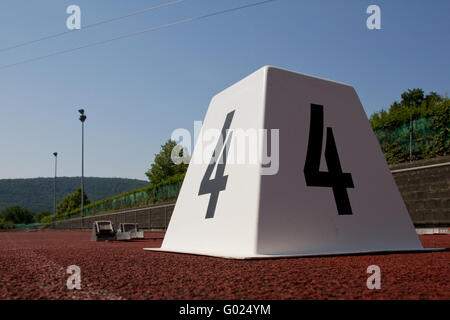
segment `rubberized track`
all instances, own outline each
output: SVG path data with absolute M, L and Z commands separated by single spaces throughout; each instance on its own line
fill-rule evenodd
M 128 242 L 108 242 L 98 243 L 90 241 L 90 233 L 71 231 L 47 231 L 43 232 L 0 232 L 0 299 L 450 299 L 450 251 L 429 253 L 349 256 L 241 261 L 199 256 L 143 251 L 143 247 L 160 247 L 164 233 L 147 233 L 144 240 Z M 370 275 L 366 273 L 367 266 L 377 264 L 381 269 L 381 290 L 368 290 L 365 281 Z M 70 265 L 78 265 L 81 269 L 81 290 L 68 290 L 66 286 L 68 276 L 65 269 Z M 419 237 L 425 247 L 439 247 L 450 248 L 450 235 L 426 236 Z

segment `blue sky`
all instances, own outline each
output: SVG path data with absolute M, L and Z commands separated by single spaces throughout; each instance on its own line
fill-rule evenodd
M 86 129 L 85 176 L 146 178 L 144 173 L 150 166 L 155 154 L 176 128 L 186 128 L 193 131 L 193 121 L 203 119 L 212 96 L 264 65 L 272 65 L 354 85 L 367 114 L 386 108 L 407 89 L 417 87 L 446 94 L 450 86 L 450 27 L 448 23 L 449 0 L 422 1 L 302 0 L 280 0 L 264 5 L 169 28 L 42 60 L 5 69 L 1 66 L 182 19 L 251 3 L 258 0 L 187 0 L 179 4 L 28 46 L 0 53 L 0 106 L 1 110 L 0 143 L 0 178 L 53 176 L 53 151 L 59 152 L 58 176 L 80 176 L 81 141 L 81 126 L 76 110 L 83 105 L 87 113 Z M 6 47 L 66 30 L 66 8 L 73 3 L 81 7 L 82 26 L 170 1 L 116 0 L 44 0 L 38 1 L 16 0 L 1 0 L 0 5 L 0 47 Z M 366 8 L 372 4 L 379 5 L 382 13 L 381 30 L 368 30 L 366 26 Z

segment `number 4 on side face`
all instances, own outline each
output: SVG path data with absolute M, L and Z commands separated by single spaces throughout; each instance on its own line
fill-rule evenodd
M 350 173 L 343 173 L 341 167 L 332 128 L 327 127 L 327 131 L 325 153 L 325 158 L 328 169 L 328 172 L 320 171 L 320 163 L 323 139 L 324 117 L 323 105 L 311 104 L 311 109 L 310 128 L 308 144 L 304 173 L 307 186 L 318 187 L 327 187 L 332 188 L 339 215 L 349 215 L 353 214 L 348 195 L 347 188 L 354 188 L 352 177 Z
M 213 218 L 217 204 L 219 192 L 225 190 L 228 177 L 224 175 L 225 166 L 226 164 L 228 147 L 230 143 L 232 135 L 231 131 L 227 139 L 227 131 L 230 127 L 234 116 L 234 110 L 233 112 L 228 113 L 219 138 L 212 156 L 212 158 L 203 178 L 200 185 L 200 189 L 198 195 L 210 194 L 210 198 L 205 218 L 208 219 Z M 217 168 L 214 179 L 211 179 L 212 173 L 216 165 L 216 161 L 223 148 L 222 156 L 217 165 Z
M 332 188 L 339 215 L 349 215 L 353 214 L 346 188 L 354 188 L 352 177 L 350 173 L 343 173 L 341 167 L 332 128 L 327 127 L 327 131 L 325 153 L 325 158 L 328 169 L 328 172 L 320 171 L 320 163 L 323 139 L 324 117 L 323 105 L 311 104 L 311 110 L 310 129 L 304 173 L 307 186 L 316 187 L 327 187 Z M 224 175 L 227 158 L 227 153 L 232 135 L 231 131 L 227 138 L 227 131 L 230 127 L 234 116 L 234 111 L 227 114 L 219 139 L 217 143 L 210 162 L 202 179 L 198 195 L 210 194 L 210 198 L 205 218 L 209 219 L 214 217 L 216 207 L 220 191 L 225 190 L 228 177 Z M 214 169 L 217 164 L 217 169 L 213 180 L 211 177 Z M 217 159 L 222 152 L 220 159 Z

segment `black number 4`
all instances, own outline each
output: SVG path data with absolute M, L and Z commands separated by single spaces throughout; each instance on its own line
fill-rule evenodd
M 307 186 L 324 187 L 332 188 L 339 215 L 352 215 L 352 210 L 347 192 L 347 188 L 354 188 L 352 177 L 350 173 L 343 173 L 341 167 L 332 128 L 327 127 L 327 131 L 325 153 L 325 158 L 328 169 L 328 172 L 319 171 L 322 148 L 324 121 L 324 113 L 322 105 L 311 104 L 311 109 L 310 128 L 308 146 L 304 171 L 305 178 Z
M 205 219 L 213 218 L 218 200 L 219 192 L 225 190 L 228 176 L 224 176 L 224 172 L 227 158 L 227 152 L 232 136 L 232 131 L 226 140 L 227 131 L 230 127 L 235 112 L 233 111 L 228 113 L 219 138 L 212 156 L 212 158 L 203 178 L 200 185 L 199 195 L 211 194 Z M 215 166 L 216 166 L 216 158 L 221 152 L 223 147 L 222 157 L 219 161 L 214 179 L 210 179 Z

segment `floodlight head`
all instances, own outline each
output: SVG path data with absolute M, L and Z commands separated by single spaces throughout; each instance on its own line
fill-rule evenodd
M 52 154 L 56 157 L 58 154 L 59 153 L 55 152 Z
M 82 115 L 84 115 L 84 111 L 85 113 L 84 109 L 79 109 L 78 112 Z
M 79 119 L 83 124 L 87 118 L 83 113 L 79 118 Z

